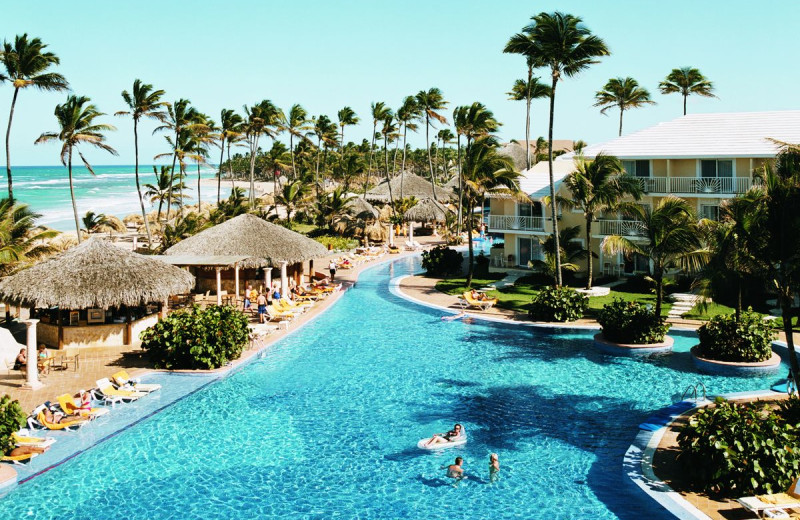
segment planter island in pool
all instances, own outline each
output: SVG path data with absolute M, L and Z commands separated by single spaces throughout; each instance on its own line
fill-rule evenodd
M 718 375 L 743 376 L 744 375 L 760 375 L 771 372 L 777 371 L 780 367 L 781 359 L 779 355 L 773 351 L 771 356 L 768 360 L 760 362 L 742 362 L 722 361 L 703 358 L 698 355 L 700 344 L 691 348 L 691 354 L 695 365 L 700 371 L 711 374 Z
M 650 344 L 624 344 L 612 342 L 604 338 L 603 333 L 598 333 L 593 338 L 595 346 L 601 350 L 609 354 L 630 356 L 647 355 L 657 353 L 667 353 L 672 351 L 674 341 L 672 337 L 666 335 L 663 342 Z

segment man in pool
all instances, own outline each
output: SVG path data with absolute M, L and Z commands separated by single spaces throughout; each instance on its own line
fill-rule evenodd
M 447 466 L 446 476 L 449 478 L 454 478 L 457 482 L 465 478 L 464 473 L 462 466 L 463 462 L 463 458 L 459 456 L 455 458 L 454 464 Z
M 424 446 L 429 446 L 439 444 L 443 444 L 451 442 L 456 438 L 462 436 L 462 426 L 459 424 L 455 424 L 453 430 L 449 431 L 445 433 L 440 433 L 434 434 L 428 441 Z

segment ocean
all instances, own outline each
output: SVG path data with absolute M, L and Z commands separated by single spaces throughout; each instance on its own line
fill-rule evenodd
M 25 203 L 42 216 L 36 223 L 62 231 L 74 231 L 75 227 L 70 196 L 67 168 L 60 166 L 22 166 L 12 167 L 14 194 L 18 202 Z M 91 174 L 85 167 L 73 165 L 73 179 L 79 219 L 89 211 L 122 217 L 132 213 L 141 213 L 136 188 L 134 166 L 93 166 L 96 175 Z M 189 198 L 186 204 L 196 204 L 197 177 L 196 166 L 190 166 L 185 183 L 189 189 L 185 193 Z M 152 165 L 139 165 L 140 184 L 156 184 Z M 216 187 L 203 185 L 201 189 L 202 200 L 206 202 L 216 202 Z M 4 167 L 0 181 L 0 197 L 7 197 L 7 183 Z M 201 168 L 201 178 L 215 178 L 215 168 Z M 230 184 L 223 179 L 221 197 L 227 197 L 230 192 Z M 145 200 L 147 212 L 158 208 Z

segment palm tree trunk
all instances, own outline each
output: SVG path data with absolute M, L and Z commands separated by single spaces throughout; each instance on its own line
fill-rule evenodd
M 394 202 L 391 185 L 391 180 L 389 175 L 388 162 L 388 134 L 384 132 L 384 145 L 385 167 L 385 174 L 387 182 L 387 186 L 389 191 L 390 204 L 392 211 L 393 216 L 396 216 L 396 212 Z
M 406 144 L 407 132 L 407 125 L 404 125 L 403 138 L 403 149 L 401 169 L 400 195 L 401 201 L 404 196 L 404 177 L 406 166 L 406 156 L 407 148 Z
M 660 269 L 654 272 L 654 277 L 656 284 L 656 297 L 655 316 L 660 320 L 661 314 L 662 305 L 663 297 L 663 273 Z
M 139 175 L 138 146 L 138 120 L 134 118 L 135 155 L 135 176 L 137 191 L 147 236 L 148 240 L 148 249 L 152 249 L 152 238 L 148 220 L 146 214 L 145 207 L 141 190 Z
M 400 141 L 398 136 L 395 143 L 395 149 L 393 153 L 392 170 L 392 172 L 396 174 L 396 167 L 397 157 L 399 149 L 399 145 Z
M 468 245 L 468 270 L 466 282 L 466 287 L 470 289 L 474 272 L 474 253 L 472 237 L 472 225 L 471 218 L 474 209 L 471 200 L 467 207 L 470 216 L 467 223 Z
M 364 198 L 366 198 L 367 191 L 367 187 L 369 183 L 369 177 L 370 177 L 373 160 L 374 151 L 375 143 L 375 137 L 377 126 L 377 120 L 374 120 L 373 130 L 372 135 L 372 142 L 370 150 L 370 158 L 368 168 L 366 175 L 366 179 L 364 185 Z
M 221 180 L 223 163 L 224 159 L 225 146 L 225 139 L 224 136 L 220 144 L 221 150 L 218 175 L 217 191 L 217 195 L 216 200 L 217 206 L 219 206 L 221 193 Z
M 197 197 L 198 213 L 200 213 L 202 209 L 201 205 L 202 201 L 201 196 L 201 177 L 200 164 L 198 161 L 197 166 L 197 172 L 198 176 L 197 185 L 198 188 L 197 193 Z
M 619 131 L 618 135 L 620 136 L 622 135 L 622 131 L 623 115 L 624 110 L 621 106 L 620 110 L 619 123 Z
M 434 201 L 438 201 L 436 195 L 435 186 L 433 165 L 431 151 L 431 144 L 429 138 L 429 131 L 430 125 L 429 120 L 430 116 L 426 113 L 426 146 L 428 154 L 429 165 L 430 171 L 430 178 L 432 186 L 432 193 Z
M 526 159 L 527 169 L 531 168 L 530 135 L 530 121 L 531 99 L 531 94 L 530 90 L 531 84 L 533 67 L 529 63 L 528 68 L 528 75 L 527 77 L 528 81 L 526 91 L 526 125 L 525 132 L 526 154 Z
M 231 190 L 233 193 L 235 186 L 235 182 L 232 169 L 232 164 L 230 154 L 230 150 L 231 144 L 230 140 L 228 140 L 227 145 L 227 151 L 228 165 L 229 175 L 231 182 Z
M 183 189 L 184 185 L 182 181 L 186 174 L 185 165 L 182 158 L 179 162 L 179 181 L 180 179 L 179 188 L 179 213 L 181 218 L 185 217 L 184 216 L 184 202 Z
M 557 201 L 555 192 L 553 168 L 553 140 L 554 104 L 557 81 L 557 76 L 553 75 L 550 100 L 550 113 L 548 135 L 548 152 L 549 174 L 549 184 L 551 200 L 551 210 L 555 251 L 555 282 L 556 286 L 562 286 L 561 260 L 560 243 L 559 239 L 557 215 Z
M 290 129 L 290 153 L 292 165 L 292 178 L 294 181 L 297 177 L 296 167 L 295 162 L 293 142 L 293 135 Z
M 316 156 L 315 177 L 315 188 L 317 197 L 319 200 L 320 192 L 319 178 L 320 160 L 321 142 L 322 138 L 318 136 L 318 148 Z
M 77 206 L 74 191 L 72 171 L 72 146 L 69 146 L 68 159 L 68 175 L 71 199 L 73 209 L 73 213 L 75 221 L 78 245 L 81 241 L 80 222 L 78 216 Z
M 588 265 L 588 270 L 587 284 L 586 289 L 590 290 L 592 288 L 593 276 L 593 264 L 591 244 L 590 240 L 591 236 L 591 225 L 593 218 L 593 214 L 587 214 L 586 219 L 586 245 L 588 253 L 587 261 Z
M 10 110 L 6 135 L 5 142 L 5 146 L 7 166 L 7 172 L 8 194 L 9 201 L 13 204 L 14 201 L 13 192 L 12 173 L 10 159 L 10 133 L 14 111 L 19 89 L 19 87 L 15 87 Z
M 173 159 L 172 166 L 170 172 L 170 180 L 168 192 L 167 203 L 166 216 L 165 220 L 169 220 L 169 216 L 171 209 L 175 167 L 177 158 L 177 149 L 179 129 L 176 129 L 176 133 L 175 137 Z M 158 217 L 160 221 L 160 212 Z
M 461 155 L 460 138 L 461 134 L 458 134 L 457 138 L 458 158 L 459 191 L 458 209 L 457 222 L 457 234 L 460 241 L 460 237 L 463 219 L 463 181 L 462 162 Z
M 251 144 L 250 149 L 251 153 L 250 158 L 250 174 L 249 197 L 249 202 L 252 207 L 255 203 L 255 198 L 254 175 L 255 163 L 258 140 L 258 134 L 251 137 Z
M 685 116 L 687 113 L 687 95 L 684 95 L 683 98 L 683 115 Z

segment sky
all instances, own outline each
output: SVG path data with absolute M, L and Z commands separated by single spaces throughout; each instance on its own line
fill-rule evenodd
M 133 164 L 133 122 L 112 115 L 125 107 L 120 94 L 138 78 L 166 91 L 166 100 L 189 99 L 197 109 L 218 120 L 221 108 L 238 110 L 268 98 L 284 110 L 298 102 L 312 115 L 325 114 L 335 120 L 337 110 L 350 105 L 361 119 L 361 124 L 345 129 L 345 141 L 358 141 L 371 135 L 370 103 L 383 101 L 396 110 L 405 96 L 438 86 L 449 103 L 445 112 L 450 121 L 453 107 L 479 101 L 492 110 L 502 125 L 500 138 L 524 140 L 525 103 L 507 100 L 513 81 L 526 75 L 525 58 L 501 53 L 506 42 L 538 13 L 558 10 L 581 17 L 590 31 L 604 39 L 612 54 L 582 73 L 557 85 L 554 138 L 600 143 L 617 136 L 618 111 L 604 117 L 594 105 L 594 95 L 610 78 L 631 76 L 651 92 L 655 105 L 624 113 L 624 135 L 682 115 L 682 96 L 660 94 L 656 86 L 674 67 L 695 66 L 714 84 L 718 98 L 689 97 L 689 113 L 799 109 L 800 68 L 793 66 L 800 1 L 778 0 L 757 3 L 747 0 L 720 0 L 669 2 L 650 0 L 561 0 L 557 1 L 413 0 L 394 1 L 230 0 L 223 2 L 202 0 L 113 2 L 104 1 L 16 2 L 3 4 L 0 39 L 11 40 L 22 32 L 41 38 L 62 61 L 56 70 L 66 77 L 74 94 L 89 96 L 118 130 L 108 135 L 108 143 L 119 152 L 118 158 L 98 150 L 83 150 L 92 164 Z M 20 93 L 14 117 L 10 145 L 13 165 L 53 165 L 59 161 L 58 144 L 32 144 L 42 132 L 57 130 L 53 107 L 66 99 L 66 93 L 47 93 L 28 89 Z M 152 135 L 153 121 L 140 124 L 140 163 L 150 163 L 154 155 L 169 150 L 162 134 Z M 537 100 L 532 107 L 532 138 L 547 135 L 548 101 Z M 0 85 L 0 129 L 5 133 L 13 90 L 8 83 Z M 425 146 L 424 131 L 408 137 L 412 147 Z M 0 155 L 5 165 L 5 148 Z

